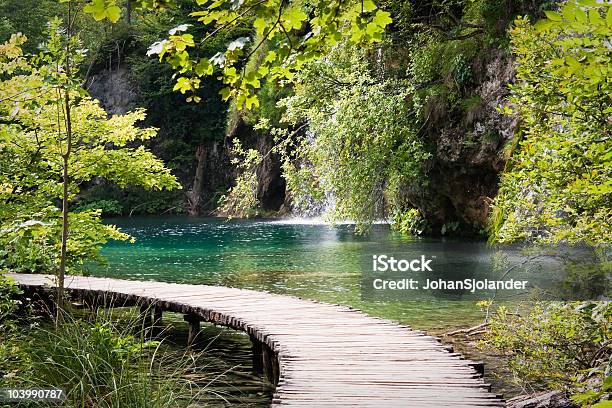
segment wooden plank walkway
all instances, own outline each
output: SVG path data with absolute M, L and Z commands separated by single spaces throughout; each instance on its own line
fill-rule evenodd
M 166 310 L 183 313 L 192 319 L 211 322 L 247 332 L 254 342 L 254 350 L 260 350 L 268 377 L 277 384 L 271 405 L 298 407 L 467 407 L 504 406 L 503 401 L 491 393 L 472 366 L 458 354 L 449 352 L 437 339 L 390 321 L 369 316 L 348 307 L 315 302 L 295 297 L 224 287 L 70 276 L 66 278 L 66 289 L 82 296 L 95 296 L 99 299 L 113 299 L 114 303 L 152 305 L 159 311 Z M 13 278 L 27 291 L 49 290 L 54 284 L 52 275 L 12 274 Z

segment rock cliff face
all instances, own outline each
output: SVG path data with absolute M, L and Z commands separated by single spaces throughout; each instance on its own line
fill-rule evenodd
M 471 102 L 469 106 L 453 110 L 443 105 L 431 104 L 424 134 L 432 156 L 424 166 L 428 184 L 419 191 L 406 191 L 407 200 L 422 212 L 432 227 L 432 231 L 435 235 L 442 230 L 476 234 L 486 224 L 491 200 L 496 194 L 500 174 L 504 166 L 504 147 L 512 137 L 516 123 L 510 117 L 500 114 L 496 108 L 504 104 L 508 95 L 507 84 L 513 80 L 513 65 L 507 51 L 499 50 L 471 63 L 474 76 Z M 258 169 L 259 184 L 257 194 L 264 211 L 286 211 L 285 181 L 282 176 L 279 159 L 271 150 L 273 143 L 272 136 L 255 130 L 239 118 L 223 140 L 211 140 L 200 143 L 191 150 L 182 154 L 188 158 L 175 172 L 184 186 L 186 209 L 194 202 L 193 192 L 199 197 L 194 214 L 211 214 L 220 195 L 232 185 L 236 175 L 235 167 L 231 163 L 229 151 L 232 139 L 238 137 L 246 148 L 256 148 L 265 159 Z M 104 70 L 90 77 L 88 84 L 91 95 L 99 99 L 109 114 L 121 114 L 134 107 L 138 97 L 137 87 L 130 82 L 129 71 L 122 66 L 112 71 Z M 164 157 L 164 143 L 154 142 L 153 151 Z M 199 168 L 201 184 L 194 189 L 194 180 Z M 196 158 L 197 150 L 202 152 L 201 161 Z
M 424 136 L 432 156 L 425 165 L 426 185 L 418 191 L 405 191 L 407 201 L 421 210 L 431 226 L 431 233 L 477 234 L 485 227 L 489 212 L 491 200 L 497 193 L 499 178 L 505 164 L 504 148 L 513 135 L 516 124 L 514 119 L 498 112 L 497 108 L 506 104 L 508 85 L 514 78 L 513 62 L 507 51 L 497 50 L 472 62 L 473 81 L 469 106 L 450 108 L 442 100 L 439 106 L 433 103 L 428 107 L 429 118 L 425 126 Z M 269 152 L 272 147 L 272 136 L 256 131 L 240 119 L 228 135 L 228 140 L 238 137 L 246 147 L 257 149 L 265 158 L 258 171 L 259 180 L 258 197 L 264 210 L 273 211 L 286 208 L 285 182 L 282 177 L 278 158 Z
M 173 167 L 173 172 L 178 178 L 183 187 L 184 205 L 186 211 L 193 215 L 208 215 L 212 213 L 220 196 L 232 183 L 235 176 L 228 152 L 230 147 L 222 140 L 203 140 L 196 142 L 190 140 L 192 134 L 171 134 L 162 126 L 152 123 L 160 129 L 157 138 L 147 143 L 153 152 L 167 162 L 181 162 Z M 99 100 L 109 115 L 118 114 L 123 114 L 134 108 L 142 105 L 138 86 L 131 77 L 129 67 L 120 66 L 113 69 L 103 69 L 90 75 L 87 81 L 86 86 L 91 96 Z M 179 145 L 173 145 L 178 140 L 183 142 Z M 177 146 L 182 150 L 177 152 Z
M 429 181 L 424 190 L 417 193 L 408 193 L 410 201 L 421 210 L 432 226 L 435 234 L 444 225 L 455 223 L 456 227 L 467 233 L 479 231 L 485 225 L 489 212 L 490 202 L 497 192 L 499 176 L 504 166 L 504 147 L 513 135 L 516 124 L 513 118 L 499 113 L 496 108 L 505 104 L 508 93 L 508 85 L 513 79 L 513 62 L 505 51 L 498 51 L 483 61 L 475 61 L 471 69 L 475 74 L 475 95 L 471 105 L 461 112 L 441 111 L 434 106 L 430 107 L 430 115 L 427 131 L 427 138 L 433 157 L 426 163 L 425 170 Z
M 136 87 L 131 81 L 129 77 L 129 72 L 127 68 L 121 66 L 116 69 L 110 70 L 106 69 L 90 76 L 87 80 L 86 87 L 92 96 L 100 101 L 106 111 L 109 115 L 120 114 L 124 114 L 131 109 L 138 96 Z
M 188 183 L 184 185 L 187 191 L 187 210 L 190 215 L 209 215 L 213 213 L 216 207 L 216 204 L 222 193 L 230 185 L 235 176 L 231 169 L 233 169 L 228 152 L 228 148 L 223 141 L 216 141 L 212 140 L 204 143 L 197 148 L 194 157 L 194 164 L 188 173 L 190 178 Z

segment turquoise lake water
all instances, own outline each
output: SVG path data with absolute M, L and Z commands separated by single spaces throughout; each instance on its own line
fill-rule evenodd
M 409 258 L 430 257 L 437 276 L 447 279 L 489 275 L 525 258 L 519 249 L 506 249 L 502 252 L 478 241 L 442 239 L 411 239 L 391 231 L 388 225 L 374 225 L 370 233 L 365 235 L 354 234 L 352 225 L 330 226 L 318 223 L 287 221 L 252 221 L 178 217 L 139 217 L 108 220 L 136 239 L 136 243 L 112 242 L 105 246 L 102 252 L 109 265 L 92 268 L 92 274 L 133 279 L 166 281 L 199 284 L 222 285 L 288 294 L 319 300 L 350 305 L 375 315 L 399 321 L 419 329 L 441 331 L 451 327 L 466 326 L 480 322 L 483 316 L 474 299 L 462 301 L 450 300 L 445 296 L 420 292 L 412 298 L 406 296 L 403 301 L 385 301 L 363 300 L 360 286 L 364 261 L 370 254 L 393 253 Z

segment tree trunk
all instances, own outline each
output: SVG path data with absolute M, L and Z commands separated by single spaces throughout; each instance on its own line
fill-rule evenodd
M 127 0 L 126 9 L 126 18 L 128 25 L 131 24 L 132 3 L 132 1 L 131 0 Z
M 72 25 L 71 6 L 71 1 L 68 5 L 67 39 L 66 52 L 66 67 L 67 83 L 64 87 L 64 98 L 66 137 L 66 147 L 65 151 L 62 155 L 63 170 L 62 179 L 63 186 L 62 203 L 62 227 L 60 257 L 60 266 L 57 277 L 56 324 L 61 323 L 64 310 L 64 292 L 65 276 L 67 256 L 67 243 L 69 232 L 69 186 L 70 182 L 69 173 L 69 162 L 72 145 L 72 137 L 70 95 L 70 85 L 69 83 L 71 74 L 70 57 L 70 45 Z
M 64 307 L 64 291 L 65 275 L 67 255 L 67 242 L 69 230 L 69 222 L 68 218 L 69 208 L 68 196 L 69 192 L 69 182 L 68 167 L 69 153 L 63 154 L 63 185 L 62 208 L 62 227 L 60 261 L 60 266 L 57 278 L 57 297 L 56 301 L 57 307 L 57 322 L 61 321 L 62 314 Z M 67 143 L 71 142 L 71 137 L 67 136 Z M 69 115 L 67 110 L 66 114 Z M 68 147 L 68 153 L 70 148 Z
M 188 214 L 191 216 L 196 216 L 200 214 L 201 199 L 204 175 L 205 155 L 204 146 L 199 146 L 196 151 L 197 166 L 192 188 L 187 194 L 188 200 Z

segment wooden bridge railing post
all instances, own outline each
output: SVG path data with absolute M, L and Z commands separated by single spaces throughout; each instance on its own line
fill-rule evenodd
M 271 351 L 272 359 L 272 381 L 271 381 L 275 386 L 278 385 L 280 375 L 279 370 L 279 366 L 278 359 L 276 353 L 272 352 Z
M 184 320 L 189 323 L 189 327 L 187 345 L 188 347 L 192 347 L 195 343 L 198 335 L 200 331 L 200 325 L 201 319 L 198 315 L 191 314 L 184 315 Z
M 252 335 L 250 338 L 252 345 L 252 358 L 253 372 L 260 374 L 264 374 L 263 357 L 263 350 L 262 343 L 254 337 Z
M 264 375 L 271 383 L 273 379 L 272 365 L 271 352 L 268 347 L 265 345 L 263 347 L 262 359 Z
M 157 305 L 153 307 L 155 308 L 154 309 L 153 326 L 157 328 L 161 327 L 162 321 L 162 317 L 163 311 L 161 307 Z
M 262 353 L 263 371 L 265 376 L 270 383 L 277 385 L 279 378 L 279 370 L 278 361 L 276 356 L 274 352 L 266 344 L 262 344 Z

